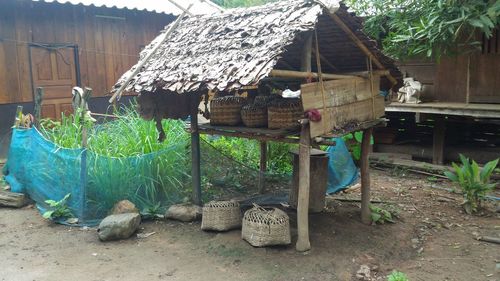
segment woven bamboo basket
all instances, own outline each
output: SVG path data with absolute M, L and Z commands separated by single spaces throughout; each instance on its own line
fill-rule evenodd
M 241 217 L 240 206 L 238 202 L 232 201 L 212 201 L 204 205 L 202 213 L 202 218 L 201 229 L 205 230 L 226 231 L 232 229 L 241 227 Z
M 256 96 L 254 100 L 254 104 L 259 105 L 263 105 L 267 106 L 272 102 L 279 99 L 282 99 L 282 97 L 278 95 L 274 94 L 270 95 L 260 95 Z
M 246 240 L 248 243 L 255 247 L 269 246 L 274 245 L 287 245 L 291 243 L 289 216 L 283 211 L 277 208 L 265 209 L 255 204 L 253 208 L 245 212 L 242 225 L 242 239 Z
M 303 112 L 301 100 L 298 98 L 290 98 L 288 99 L 282 99 L 274 100 L 268 107 L 268 128 L 273 129 L 283 129 L 294 128 L 298 126 L 298 120 L 302 118 L 304 114 Z
M 245 98 L 241 97 L 229 96 L 224 97 L 214 98 L 210 103 L 210 125 L 224 125 L 233 126 L 241 123 L 241 109 L 245 103 Z
M 267 106 L 260 104 L 254 104 L 250 105 L 247 105 L 242 108 L 241 113 L 241 117 L 243 122 L 245 126 L 250 127 L 266 127 L 267 125 L 268 120 L 267 111 Z

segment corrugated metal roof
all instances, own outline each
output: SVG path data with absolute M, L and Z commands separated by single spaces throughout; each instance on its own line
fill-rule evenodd
M 167 0 L 31 0 L 35 2 L 45 2 L 49 3 L 54 2 L 62 4 L 68 3 L 74 5 L 78 5 L 91 6 L 113 8 L 135 10 L 143 10 L 151 12 L 162 13 L 177 15 L 181 14 L 183 11 Z M 189 11 L 194 14 L 208 14 L 217 12 L 217 9 L 204 2 L 197 0 L 178 0 L 175 2 L 186 8 L 192 3 L 194 4 Z

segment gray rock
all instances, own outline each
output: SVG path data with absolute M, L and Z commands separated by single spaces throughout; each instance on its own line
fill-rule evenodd
M 111 215 L 105 218 L 100 224 L 97 230 L 99 239 L 102 241 L 106 241 L 124 239 L 129 238 L 137 229 L 141 223 L 141 219 L 140 214 L 136 213 L 127 213 L 123 214 Z
M 177 205 L 172 205 L 167 211 L 165 215 L 166 218 L 171 219 L 187 222 L 194 221 L 201 218 L 202 213 L 202 209 L 200 206 L 189 204 L 179 204 Z
M 139 213 L 139 211 L 133 203 L 128 200 L 123 200 L 118 202 L 117 202 L 112 209 L 110 213 L 116 215 L 116 214 L 133 213 Z

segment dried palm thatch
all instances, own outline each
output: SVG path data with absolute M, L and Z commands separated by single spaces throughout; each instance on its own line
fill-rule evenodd
M 390 69 L 393 76 L 400 74 L 391 59 L 384 56 L 376 47 L 375 42 L 370 40 L 361 30 L 361 21 L 347 11 L 347 7 L 336 2 L 328 8 L 318 1 L 284 0 L 257 7 L 230 9 L 221 14 L 193 16 L 182 19 L 180 25 L 152 56 L 126 86 L 127 91 L 143 92 L 141 91 L 156 92 L 161 89 L 179 93 L 193 92 L 203 89 L 229 91 L 250 85 L 257 85 L 261 80 L 269 75 L 272 69 L 300 70 L 300 55 L 305 37 L 315 29 L 317 33 L 320 53 L 329 63 L 323 65 L 323 72 L 335 73 L 366 70 L 366 54 L 361 51 L 345 32 L 332 18 L 333 13 L 349 27 L 355 35 L 382 64 L 386 69 Z M 162 33 L 141 52 L 141 58 L 145 57 L 162 38 Z M 113 89 L 118 89 L 135 70 L 136 65 L 121 77 Z

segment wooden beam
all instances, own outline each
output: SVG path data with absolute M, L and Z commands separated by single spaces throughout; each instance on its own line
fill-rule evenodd
M 306 72 L 311 72 L 312 46 L 312 33 L 311 33 L 307 35 L 307 36 L 304 43 L 301 56 L 301 71 Z
M 443 165 L 444 154 L 445 138 L 445 133 L 446 129 L 445 120 L 443 115 L 435 115 L 434 120 L 435 120 L 433 132 L 433 156 L 432 160 L 433 164 Z
M 258 190 L 260 194 L 263 194 L 265 190 L 265 175 L 267 168 L 267 142 L 265 141 L 260 141 L 260 160 Z
M 24 194 L 22 193 L 17 193 L 6 191 L 0 190 L 0 206 L 5 207 L 13 207 L 18 208 L 22 207 L 27 204 L 26 203 L 26 199 Z
M 309 128 L 309 123 L 306 118 L 302 123 L 300 138 L 299 153 L 299 188 L 298 195 L 297 218 L 298 239 L 296 243 L 296 251 L 302 252 L 310 250 L 311 248 L 309 237 L 309 226 L 308 222 L 309 204 L 310 178 L 310 152 L 311 148 L 310 146 L 311 142 Z
M 362 223 L 367 224 L 371 224 L 371 212 L 369 207 L 370 203 L 370 185 L 369 164 L 370 142 L 373 130 L 373 128 L 369 128 L 364 130 L 363 131 L 363 135 L 361 147 L 360 171 L 361 177 L 361 213 L 361 219 Z
M 292 71 L 290 70 L 272 70 L 270 73 L 270 77 L 292 78 L 301 78 L 299 79 L 313 78 L 318 79 L 318 74 L 315 72 Z M 332 74 L 322 73 L 323 79 L 327 80 L 340 79 L 351 79 L 356 78 L 360 79 L 361 77 L 353 75 Z
M 175 1 L 173 0 L 168 0 L 168 1 L 181 10 L 187 14 L 187 15 L 192 16 L 194 15 L 190 12 L 189 13 L 189 9 L 187 9 L 182 6 Z
M 198 106 L 192 110 L 190 117 L 191 127 L 191 148 L 192 166 L 192 170 L 191 174 L 192 178 L 192 203 L 201 206 L 202 203 L 201 198 L 201 181 L 200 144 L 200 139 L 198 127 Z
M 324 62 L 327 65 L 336 71 L 338 71 L 338 67 L 337 69 L 332 63 L 328 61 L 326 57 L 324 57 L 320 52 L 320 60 Z M 312 52 L 316 55 L 316 52 L 313 48 Z
M 364 44 L 354 33 L 336 14 L 330 14 L 330 16 L 338 25 L 351 39 L 361 50 L 366 56 L 371 57 L 376 66 L 380 69 L 384 70 L 386 69 L 385 67 L 378 59 Z M 386 75 L 393 85 L 397 84 L 397 80 L 390 74 Z
M 225 11 L 225 9 L 216 4 L 209 0 L 198 0 L 203 3 L 204 3 L 204 2 L 215 8 L 221 12 L 221 13 Z

